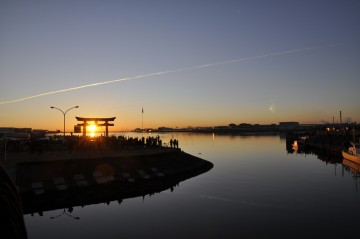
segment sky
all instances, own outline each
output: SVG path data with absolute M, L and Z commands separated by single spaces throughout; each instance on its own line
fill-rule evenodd
M 0 127 L 29 127 L 34 129 L 63 130 L 63 114 L 50 106 L 54 106 L 65 111 L 74 106 L 80 106 L 66 113 L 66 131 L 73 131 L 73 126 L 77 124 L 75 117 L 116 117 L 112 130 L 129 130 L 137 128 L 177 127 L 218 126 L 232 123 L 269 124 L 285 121 L 295 121 L 305 123 L 339 122 L 340 109 L 344 119 L 360 122 L 360 1 L 340 0 L 231 1 L 173 0 L 156 1 L 88 0 L 36 1 L 0 0 Z

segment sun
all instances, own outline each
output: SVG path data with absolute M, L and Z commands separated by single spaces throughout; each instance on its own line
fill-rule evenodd
M 95 125 L 89 125 L 87 128 L 90 133 L 90 136 L 93 137 L 95 136 L 95 133 L 97 129 L 97 126 Z
M 97 127 L 95 126 L 97 125 L 90 125 L 89 124 L 88 129 L 90 132 L 95 132 Z

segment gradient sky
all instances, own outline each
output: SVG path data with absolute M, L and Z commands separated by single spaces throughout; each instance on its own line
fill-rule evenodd
M 49 107 L 54 106 L 65 110 L 76 105 L 81 106 L 67 113 L 67 130 L 71 131 L 76 123 L 75 116 L 90 117 L 116 117 L 114 130 L 141 128 L 142 116 L 141 109 L 144 108 L 144 127 L 175 127 L 227 125 L 231 123 L 277 123 L 281 121 L 297 121 L 304 123 L 332 122 L 333 115 L 338 122 L 340 109 L 344 117 L 360 123 L 360 1 L 338 0 L 284 1 L 193 1 L 170 1 L 120 1 L 73 1 L 34 1 L 0 0 L 0 127 L 29 127 L 37 129 L 62 130 L 62 113 Z M 128 80 L 63 92 L 11 103 L 6 102 L 31 96 L 90 84 L 121 79 L 129 76 Z M 165 71 L 169 73 L 137 78 L 135 77 Z M 228 62 L 227 63 L 196 68 L 201 65 Z M 227 62 L 242 59 L 248 60 Z

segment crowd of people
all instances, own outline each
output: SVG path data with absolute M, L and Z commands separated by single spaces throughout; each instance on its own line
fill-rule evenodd
M 70 151 L 77 150 L 97 150 L 95 149 L 103 150 L 110 149 L 119 150 L 124 149 L 157 148 L 164 147 L 179 148 L 179 141 L 176 139 L 172 139 L 167 143 L 162 140 L 159 135 L 155 136 L 141 137 L 111 136 L 107 138 L 103 136 L 95 137 L 68 136 L 66 136 L 64 141 L 64 137 L 55 135 L 45 139 L 43 138 L 39 139 L 33 138 L 27 141 L 9 140 L 0 144 L 0 150 L 4 151 L 6 146 L 6 152 L 23 152 L 40 153 L 44 151 L 51 151 L 66 150 Z
M 169 141 L 170 145 L 170 147 L 173 148 L 178 148 L 179 146 L 178 140 L 176 139 L 170 139 L 170 143 Z

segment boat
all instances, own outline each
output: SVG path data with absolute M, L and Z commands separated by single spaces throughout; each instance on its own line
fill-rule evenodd
M 308 138 L 309 137 L 304 136 L 302 137 L 300 137 L 292 143 L 292 149 L 295 150 L 303 149 L 305 147 L 305 143 Z
M 352 147 L 349 147 L 348 151 L 342 151 L 342 157 L 353 162 L 360 164 L 360 153 L 359 155 L 360 150 L 360 146 L 355 144 L 356 143 L 351 143 L 352 145 Z
M 353 127 L 353 142 L 350 142 L 350 143 L 352 146 L 348 148 L 348 151 L 342 151 L 342 154 L 343 158 L 347 159 L 353 162 L 360 164 L 360 145 L 355 143 L 355 130 Z
M 299 148 L 299 146 L 296 139 L 292 145 L 292 149 L 294 150 L 298 150 Z

